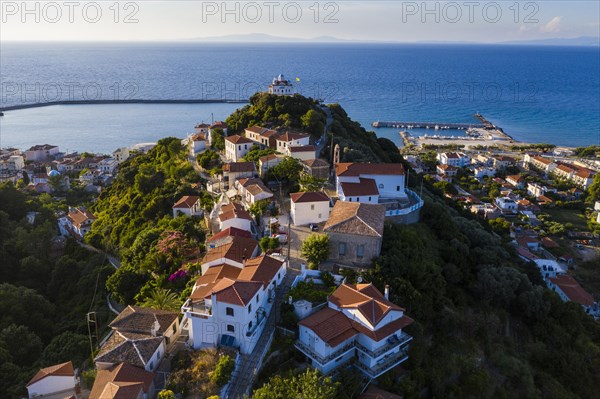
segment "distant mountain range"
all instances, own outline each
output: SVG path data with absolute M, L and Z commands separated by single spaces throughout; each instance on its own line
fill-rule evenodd
M 507 41 L 491 43 L 487 43 L 468 41 L 429 41 L 407 42 L 391 41 L 369 40 L 353 40 L 343 39 L 331 36 L 321 36 L 309 38 L 283 37 L 260 33 L 254 33 L 250 34 L 238 34 L 207 37 L 201 37 L 189 39 L 191 41 L 201 41 L 211 43 L 407 43 L 430 44 L 496 44 L 519 45 L 569 46 L 600 46 L 600 38 L 587 36 L 572 38 L 555 38 L 528 40 Z

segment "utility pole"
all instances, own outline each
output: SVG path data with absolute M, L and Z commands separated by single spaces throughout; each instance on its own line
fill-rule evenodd
M 92 361 L 93 361 L 94 353 L 94 347 L 92 339 L 92 329 L 91 324 L 93 323 L 94 324 L 94 328 L 96 341 L 97 343 L 98 337 L 98 326 L 97 321 L 96 312 L 88 312 L 86 315 L 86 319 L 87 323 L 89 340 L 90 346 L 90 353 Z

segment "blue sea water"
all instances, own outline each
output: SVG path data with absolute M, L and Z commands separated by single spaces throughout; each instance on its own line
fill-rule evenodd
M 481 45 L 335 44 L 245 44 L 160 43 L 26 43 L 8 42 L 0 45 L 0 106 L 42 101 L 78 99 L 210 99 L 215 98 L 242 99 L 265 88 L 274 75 L 283 73 L 293 80 L 298 91 L 305 95 L 341 104 L 351 117 L 370 129 L 371 122 L 379 120 L 450 122 L 474 122 L 472 115 L 479 111 L 519 141 L 546 142 L 572 146 L 600 144 L 600 48 Z M 168 135 L 183 135 L 190 132 L 194 123 L 223 118 L 239 105 L 223 104 L 200 104 L 196 105 L 104 105 L 66 106 L 10 111 L 0 120 L 0 146 L 22 146 L 49 141 L 64 148 L 109 152 L 119 146 L 153 140 Z M 377 134 L 399 142 L 398 129 L 377 129 Z

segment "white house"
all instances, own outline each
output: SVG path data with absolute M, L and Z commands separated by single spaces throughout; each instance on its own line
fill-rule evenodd
M 291 206 L 290 215 L 292 219 L 292 223 L 297 226 L 302 225 L 325 222 L 329 218 L 330 210 L 330 199 L 325 193 L 319 192 L 299 192 L 290 194 L 291 202 Z
M 358 202 L 373 202 L 377 203 L 376 196 L 380 199 L 407 199 L 407 194 L 405 190 L 405 173 L 402 164 L 388 164 L 382 163 L 378 164 L 362 163 L 340 163 L 336 165 L 336 179 L 337 193 L 341 200 L 351 200 L 356 201 L 356 196 L 361 200 Z M 354 194 L 356 194 L 355 189 L 359 191 L 358 195 L 347 195 L 344 189 L 349 190 Z M 363 183 L 368 189 L 362 189 Z M 373 188 L 373 182 L 377 191 L 376 193 Z
M 233 202 L 228 204 L 222 205 L 219 210 L 216 219 L 219 231 L 222 231 L 230 227 L 234 227 L 243 230 L 251 232 L 254 220 L 248 211 L 247 212 L 241 204 Z
M 178 317 L 179 313 L 165 310 L 154 309 L 129 305 L 108 325 L 113 329 L 113 333 L 107 341 L 103 344 L 95 358 L 95 363 L 98 370 L 105 370 L 123 362 L 139 367 L 147 371 L 156 371 L 166 353 L 172 349 L 181 332 Z
M 464 167 L 469 165 L 471 161 L 469 156 L 463 153 L 453 152 L 448 152 L 446 153 L 439 153 L 437 157 L 440 164 L 445 164 L 450 165 L 456 167 Z
M 286 132 L 275 137 L 276 148 L 275 149 L 279 152 L 284 153 L 288 147 L 299 146 L 308 146 L 310 143 L 310 135 L 302 133 L 292 132 Z
M 259 168 L 260 176 L 263 177 L 267 172 L 270 169 L 282 162 L 286 158 L 280 154 L 269 154 L 271 155 L 264 156 L 259 158 Z
M 516 213 L 518 209 L 518 205 L 513 199 L 506 197 L 498 197 L 495 201 L 497 207 L 503 212 L 512 213 Z
M 173 206 L 173 217 L 176 217 L 181 214 L 191 216 L 200 216 L 203 214 L 203 210 L 201 209 L 200 198 L 199 196 L 182 196 Z
M 26 385 L 30 399 L 48 397 L 65 398 L 77 394 L 77 382 L 72 362 L 70 361 L 65 363 L 55 365 L 40 369 L 30 381 Z
M 294 346 L 311 360 L 311 365 L 324 373 L 328 373 L 351 360 L 355 360 L 353 365 L 370 378 L 375 378 L 407 360 L 407 351 L 412 337 L 401 330 L 414 321 L 404 314 L 404 309 L 389 301 L 389 291 L 387 287 L 383 296 L 372 284 L 360 284 L 352 285 L 344 283 L 328 298 L 327 306 L 299 322 L 299 338 Z
M 273 79 L 271 84 L 268 87 L 268 93 L 278 95 L 293 95 L 293 86 L 291 82 L 286 79 L 282 73 L 279 76 Z
M 527 186 L 527 190 L 528 194 L 536 198 L 543 196 L 546 193 L 547 189 L 546 187 L 541 185 L 537 183 L 528 183 Z
M 586 313 L 592 316 L 596 319 L 600 317 L 600 309 L 597 302 L 595 302 L 593 297 L 571 276 L 567 274 L 563 274 L 547 278 L 546 281 L 548 288 L 556 292 L 564 302 L 571 301 L 580 304 Z
M 482 166 L 475 166 L 477 167 L 473 167 L 473 174 L 475 178 L 481 179 L 485 177 L 493 177 L 496 175 L 496 171 L 497 170 L 492 167 Z
M 525 178 L 521 175 L 510 175 L 506 177 L 506 181 L 510 184 L 516 188 L 521 189 L 525 187 Z
M 244 178 L 236 181 L 234 185 L 242 199 L 245 204 L 249 205 L 253 204 L 258 201 L 268 199 L 273 197 L 273 193 L 268 189 L 260 178 Z
M 251 258 L 238 265 L 220 264 L 207 268 L 196 282 L 189 298 L 182 308 L 189 332 L 189 345 L 195 348 L 223 346 L 237 348 L 243 354 L 251 353 L 264 329 L 268 316 L 272 310 L 277 290 L 286 274 L 286 263 L 267 255 L 257 257 Z
M 271 147 L 275 146 L 274 138 L 279 134 L 277 131 L 270 129 L 258 126 L 253 126 L 245 129 L 245 133 L 246 137 L 262 147 L 261 148 Z
M 316 158 L 316 147 L 313 145 L 304 145 L 300 146 L 292 146 L 286 147 L 285 154 L 286 155 L 291 157 L 302 161 Z
M 59 147 L 57 146 L 46 144 L 41 145 L 36 145 L 32 147 L 25 151 L 24 156 L 27 161 L 41 162 L 51 160 L 59 153 Z
M 119 148 L 112 153 L 113 157 L 116 159 L 118 163 L 122 163 L 123 162 L 129 158 L 129 149 L 126 147 L 121 147 L 123 148 Z
M 105 158 L 100 161 L 97 166 L 98 170 L 99 170 L 103 173 L 113 175 L 116 170 L 118 166 L 118 161 L 114 158 Z
M 552 159 L 536 155 L 525 154 L 524 159 L 524 163 L 532 166 L 547 173 L 553 172 L 557 165 Z
M 193 154 L 197 154 L 202 152 L 206 150 L 207 146 L 206 133 L 196 133 L 190 137 L 190 144 Z
M 93 214 L 82 207 L 72 208 L 67 216 L 68 227 L 73 233 L 82 238 L 84 237 L 84 235 L 90 231 L 92 223 L 97 219 Z
M 231 160 L 237 162 L 246 155 L 253 145 L 253 141 L 245 137 L 238 135 L 233 135 L 225 138 L 225 154 L 226 158 Z

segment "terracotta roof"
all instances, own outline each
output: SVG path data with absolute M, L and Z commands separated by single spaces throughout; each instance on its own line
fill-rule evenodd
M 374 327 L 392 310 L 404 311 L 404 309 L 394 304 L 388 300 L 371 284 L 365 284 L 349 285 L 344 283 L 338 287 L 334 293 L 329 298 L 330 302 L 341 308 L 356 308 L 368 321 Z
M 100 349 L 98 354 L 95 359 L 96 362 L 109 363 L 125 363 L 144 368 L 164 340 L 163 336 L 153 337 L 146 334 L 141 334 L 115 331 Z
M 576 170 L 567 165 L 563 164 L 559 164 L 556 168 L 556 169 L 561 170 L 568 173 L 572 173 Z
M 230 142 L 234 144 L 240 144 L 249 143 L 253 143 L 253 141 L 245 137 L 238 135 L 233 135 L 225 138 L 225 140 Z
M 240 229 L 235 227 L 230 227 L 214 235 L 206 240 L 207 244 L 209 242 L 213 242 L 227 237 L 240 236 L 244 237 L 251 238 L 251 233 L 245 230 Z
M 261 179 L 257 178 L 245 178 L 243 179 L 239 179 L 238 182 L 245 190 L 249 192 L 254 196 L 261 193 L 265 193 L 273 195 L 273 194 L 265 185 Z
M 306 145 L 302 146 L 294 146 L 288 147 L 289 152 L 293 153 L 296 152 L 314 152 L 316 151 L 316 147 L 313 145 Z
M 221 211 L 219 215 L 219 220 L 222 222 L 232 219 L 237 218 L 244 219 L 252 221 L 254 220 L 247 210 L 246 211 L 240 203 L 233 203 L 227 204 L 221 207 Z
M 200 123 L 200 124 L 195 125 L 195 128 L 207 128 L 211 126 L 209 125 L 204 123 Z
M 578 303 L 585 306 L 592 306 L 594 302 L 592 295 L 585 291 L 573 277 L 569 275 L 561 275 L 556 277 L 550 277 L 549 280 L 554 284 L 560 288 L 569 299 L 570 301 Z
M 356 321 L 352 321 L 353 328 L 359 332 L 367 336 L 373 340 L 378 342 L 388 337 L 392 334 L 415 322 L 413 319 L 405 315 L 389 323 L 374 331 L 369 329 L 363 325 Z
M 535 238 L 527 236 L 522 236 L 517 238 L 517 242 L 522 246 L 528 246 L 528 244 L 537 244 L 540 242 Z
M 313 331 L 325 342 L 330 346 L 334 347 L 338 345 L 357 334 L 350 321 L 343 313 L 327 307 L 319 311 L 300 321 L 298 324 L 307 327 Z
M 240 236 L 233 237 L 231 242 L 209 249 L 203 258 L 202 263 L 206 263 L 223 258 L 232 260 L 241 264 L 245 256 L 247 260 L 251 256 L 258 246 L 258 242 L 254 239 Z
M 276 154 L 270 154 L 259 158 L 260 162 L 267 162 L 281 157 L 280 155 Z
M 209 127 L 212 129 L 218 128 L 225 129 L 228 127 L 227 123 L 226 123 L 222 121 L 216 121 Z
M 267 286 L 281 268 L 283 262 L 267 255 L 263 255 L 247 260 L 237 278 L 238 281 L 253 281 L 262 282 L 265 287 Z
M 233 280 L 237 279 L 241 271 L 241 268 L 235 266 L 224 264 L 220 264 L 222 265 L 213 266 L 207 269 L 205 273 L 197 279 L 195 284 L 196 288 L 203 286 L 207 286 L 211 284 L 215 284 L 219 280 L 224 278 L 228 278 Z M 202 291 L 200 291 L 196 294 L 202 296 Z
M 298 192 L 294 193 L 290 193 L 290 197 L 292 202 L 296 203 L 319 202 L 329 202 L 330 198 L 326 194 L 322 192 Z
M 403 165 L 399 163 L 339 163 L 336 167 L 336 176 L 349 176 L 372 175 L 403 175 L 405 174 Z
M 97 219 L 92 213 L 88 211 L 81 207 L 80 208 L 76 208 L 72 211 L 68 213 L 67 217 L 71 221 L 73 225 L 80 226 L 87 221 L 92 220 L 92 221 Z
M 368 204 L 353 202 L 337 201 L 324 227 L 324 231 L 329 231 L 350 234 L 364 235 L 381 237 L 383 233 L 385 214 L 385 207 L 382 205 Z
M 518 248 L 517 246 L 517 253 L 521 256 L 531 261 L 538 259 L 538 256 L 537 256 L 529 251 L 529 250 L 523 247 L 519 246 Z
M 454 152 L 449 152 L 451 153 L 444 153 L 448 159 L 449 158 L 456 159 L 460 158 L 460 156 L 459 154 Z
M 190 208 L 194 206 L 194 204 L 200 200 L 200 196 L 182 196 L 173 206 L 173 208 Z
M 360 196 L 375 195 L 379 195 L 379 193 L 375 180 L 371 179 L 359 178 L 359 183 L 341 182 L 340 185 L 343 192 L 345 196 Z
M 370 384 L 367 390 L 356 399 L 402 399 L 402 396 L 390 393 L 379 388 L 372 384 Z
M 508 181 L 510 180 L 514 182 L 519 183 L 524 182 L 525 179 L 520 175 L 509 175 L 511 176 L 507 176 L 506 179 Z
M 447 171 L 451 171 L 459 169 L 451 165 L 445 164 L 440 164 L 442 165 L 437 165 L 437 168 Z
M 147 394 L 154 379 L 155 373 L 149 372 L 141 368 L 125 363 L 121 363 L 104 370 L 98 370 L 94 383 L 88 399 L 127 399 L 136 398 L 139 391 L 139 386 Z M 126 392 L 131 393 L 126 389 L 121 391 L 120 387 L 137 386 L 137 390 L 132 390 L 136 395 L 121 396 Z M 107 390 L 107 385 L 110 388 Z
M 276 138 L 277 141 L 283 141 L 287 142 L 295 140 L 311 137 L 307 134 L 294 132 L 285 132 Z
M 223 166 L 223 172 L 228 172 L 232 173 L 239 172 L 251 172 L 255 171 L 255 163 L 253 162 L 233 162 L 231 163 L 225 163 Z
M 254 281 L 244 281 L 236 280 L 225 277 L 225 278 L 220 279 L 213 284 L 209 284 L 205 286 L 200 286 L 194 291 L 190 297 L 194 299 L 209 299 L 215 292 L 217 301 L 242 306 L 246 306 L 252 299 L 264 284 L 262 282 Z
M 584 169 L 580 169 L 576 172 L 576 176 L 583 178 L 590 178 L 594 176 L 596 174 L 593 171 Z
M 55 365 L 40 369 L 32 378 L 26 385 L 27 387 L 44 378 L 50 376 L 74 376 L 74 370 L 73 365 L 71 361 Z
M 559 246 L 559 244 L 557 243 L 549 237 L 543 237 L 541 240 L 541 244 L 546 248 L 558 248 Z
M 329 165 L 326 161 L 318 158 L 314 158 L 316 159 L 312 159 L 301 161 L 309 167 L 328 167 Z
M 553 163 L 554 162 L 550 159 L 544 157 L 538 156 L 534 156 L 533 159 L 537 161 L 546 165 Z
M 132 332 L 142 334 L 152 335 L 152 330 L 156 323 L 159 328 L 154 334 L 161 336 L 178 317 L 178 312 L 128 305 L 108 326 L 122 332 Z

